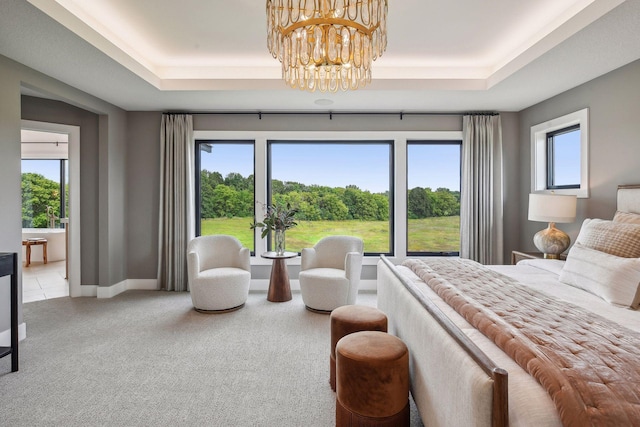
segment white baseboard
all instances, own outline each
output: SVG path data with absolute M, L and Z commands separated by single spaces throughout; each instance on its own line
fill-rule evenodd
M 268 291 L 269 281 L 268 279 L 251 279 L 250 286 L 250 292 L 266 292 Z M 291 285 L 293 291 L 294 285 L 293 280 L 291 280 Z M 298 291 L 299 289 L 299 284 L 296 283 L 297 287 Z
M 0 346 L 5 347 L 11 347 L 11 330 L 0 331 Z M 26 338 L 26 324 L 22 323 L 18 325 L 18 338 L 20 342 Z
M 375 279 L 371 279 L 367 280 L 361 280 L 360 283 L 359 287 L 359 291 L 377 291 L 377 280 Z
M 141 290 L 159 290 L 158 283 L 158 279 L 127 279 L 127 290 L 134 290 L 132 289 Z
M 269 283 L 269 279 L 252 279 L 250 286 L 250 291 L 258 292 L 263 291 L 265 292 L 268 291 Z M 374 278 L 373 280 L 360 280 L 359 291 L 377 291 L 377 282 Z M 299 292 L 300 290 L 299 280 L 295 279 L 290 279 L 290 287 L 292 292 Z
M 97 287 L 97 298 L 110 298 L 128 290 L 158 290 L 157 279 L 127 279 L 113 285 L 106 287 Z
M 97 292 L 98 286 L 96 285 L 81 285 L 80 288 L 81 293 L 80 297 L 95 297 L 97 296 Z
M 127 279 L 108 287 L 100 286 L 81 286 L 82 292 L 82 296 L 97 296 L 97 298 L 111 298 L 119 294 L 128 290 L 158 290 L 158 283 L 157 279 Z M 251 279 L 250 291 L 257 292 L 267 292 L 269 285 L 269 279 Z M 359 291 L 377 291 L 377 283 L 374 278 L 373 280 L 360 280 Z M 291 292 L 300 292 L 299 280 L 293 278 L 290 282 Z
M 97 298 L 111 298 L 127 290 L 126 285 L 126 279 L 120 282 L 110 286 L 99 286 L 97 289 Z

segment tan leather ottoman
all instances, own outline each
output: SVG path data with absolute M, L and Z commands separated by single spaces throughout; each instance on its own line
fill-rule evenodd
M 330 383 L 332 390 L 336 390 L 335 348 L 338 341 L 346 335 L 354 332 L 365 331 L 376 331 L 387 332 L 387 317 L 382 311 L 374 307 L 355 305 L 346 305 L 337 308 L 332 311 L 330 317 L 331 333 L 330 372 Z
M 336 346 L 336 378 L 337 382 L 336 405 L 336 427 L 343 427 L 390 427 L 409 426 L 410 420 L 409 395 L 409 355 L 407 347 L 399 338 L 383 332 L 375 331 L 363 331 L 350 334 L 340 339 Z

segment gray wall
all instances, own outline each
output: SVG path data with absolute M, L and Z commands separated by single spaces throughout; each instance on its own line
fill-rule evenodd
M 123 110 L 0 55 L 0 204 L 0 251 L 21 253 L 20 133 L 22 113 L 21 88 L 26 87 L 47 97 L 63 100 L 66 104 L 98 114 L 98 186 L 94 191 L 98 192 L 98 212 L 82 212 L 82 224 L 96 222 L 97 230 L 87 230 L 90 236 L 97 236 L 97 252 L 83 252 L 83 261 L 98 267 L 98 282 L 82 283 L 109 286 L 126 279 L 125 211 L 126 183 L 125 167 L 126 133 L 126 114 Z M 8 287 L 2 286 L 0 290 L 0 331 L 8 330 L 10 325 Z M 39 108 L 32 104 L 25 108 L 31 119 L 40 120 L 57 114 L 47 110 L 43 103 Z M 86 278 L 84 268 L 82 280 L 94 277 L 89 271 Z M 20 308 L 19 318 L 22 323 L 22 313 Z M 67 120 L 59 117 L 64 124 Z M 85 215 L 95 217 L 85 219 Z
M 345 115 L 335 114 L 330 118 L 329 114 L 313 115 L 291 115 L 263 114 L 261 120 L 257 114 L 239 115 L 222 115 L 200 114 L 194 116 L 194 130 L 210 130 L 233 131 L 249 130 L 256 131 L 409 131 L 460 131 L 462 127 L 462 118 L 458 115 L 433 115 L 429 116 L 409 115 L 404 115 L 401 121 L 400 115 Z
M 521 143 L 520 180 L 520 198 L 519 219 L 521 226 L 521 234 L 510 237 L 510 245 L 521 250 L 535 250 L 532 241 L 534 233 L 545 227 L 544 223 L 527 221 L 528 197 L 531 182 L 530 171 L 530 126 L 585 108 L 589 107 L 589 177 L 590 197 L 586 199 L 578 199 L 578 213 L 576 221 L 571 224 L 559 224 L 558 226 L 569 234 L 574 242 L 584 218 L 598 218 L 611 219 L 616 209 L 616 189 L 619 184 L 640 184 L 640 99 L 640 60 L 630 64 L 522 111 L 520 115 L 520 139 Z
M 0 61 L 0 207 L 0 252 L 21 252 L 21 184 L 20 175 L 21 171 L 20 160 L 21 156 L 20 145 L 20 75 L 15 66 L 3 66 Z M 10 298 L 9 277 L 0 278 L 0 331 L 10 330 Z M 19 322 L 22 322 L 22 313 L 19 309 Z M 21 305 L 22 298 L 20 286 L 19 299 Z
M 503 194 L 504 200 L 503 211 L 504 255 L 503 261 L 507 264 L 510 263 L 511 250 L 518 249 L 517 242 L 513 242 L 513 236 L 519 236 L 521 223 L 519 216 L 520 190 L 520 184 L 522 172 L 520 164 L 522 146 L 519 137 L 519 115 L 516 113 L 501 113 L 502 134 L 503 146 L 503 176 L 504 190 Z
M 122 110 L 111 107 L 109 114 L 100 114 L 99 177 L 99 280 L 99 286 L 110 286 L 126 280 L 128 249 L 126 242 L 127 231 L 126 216 L 127 208 L 126 204 L 128 183 L 126 172 L 126 152 L 127 144 L 126 113 Z
M 160 161 L 160 130 L 162 114 L 157 112 L 128 112 L 127 117 L 127 140 L 126 167 L 128 179 L 127 186 L 127 204 L 126 219 L 128 230 L 126 245 L 128 249 L 127 277 L 131 279 L 152 279 L 157 277 L 158 237 L 158 226 Z

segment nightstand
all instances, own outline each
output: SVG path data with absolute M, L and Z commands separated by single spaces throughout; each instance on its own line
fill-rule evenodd
M 516 265 L 520 261 L 524 259 L 544 259 L 543 253 L 539 252 L 528 252 L 516 251 L 512 251 L 512 257 L 511 259 L 512 265 Z M 566 260 L 566 254 L 560 254 L 560 260 Z

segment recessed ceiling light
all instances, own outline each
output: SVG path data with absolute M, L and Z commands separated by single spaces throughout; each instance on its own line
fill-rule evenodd
M 325 106 L 332 105 L 334 102 L 332 100 L 324 98 L 322 98 L 314 101 L 315 104 L 321 106 Z

